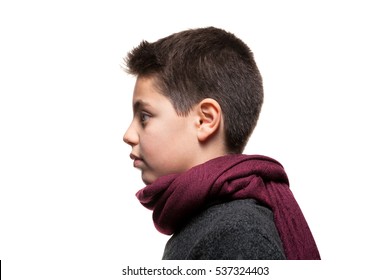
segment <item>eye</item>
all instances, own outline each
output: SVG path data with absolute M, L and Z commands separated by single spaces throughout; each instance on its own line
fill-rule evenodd
M 140 112 L 140 120 L 143 125 L 149 120 L 150 116 L 148 113 L 144 112 Z

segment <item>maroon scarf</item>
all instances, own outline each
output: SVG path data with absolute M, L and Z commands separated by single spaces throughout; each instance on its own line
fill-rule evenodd
M 211 205 L 232 200 L 252 198 L 273 210 L 275 224 L 279 233 L 287 259 L 321 259 L 315 242 L 308 225 L 290 189 L 287 176 L 281 164 L 275 160 L 264 156 L 252 155 L 229 155 L 213 159 L 203 164 L 196 166 L 184 173 L 164 176 L 137 192 L 136 196 L 146 208 L 153 210 L 153 218 L 155 226 L 160 232 L 168 235 L 173 233 L 187 222 L 192 217 Z

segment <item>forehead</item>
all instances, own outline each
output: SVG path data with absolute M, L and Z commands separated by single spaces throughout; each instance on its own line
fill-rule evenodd
M 154 82 L 152 78 L 142 77 L 138 77 L 135 84 L 134 88 L 133 97 L 133 105 L 137 102 L 145 103 L 148 99 L 149 102 L 155 100 L 160 100 L 166 97 L 164 96 L 158 92 L 154 84 Z
M 169 99 L 158 91 L 155 85 L 153 78 L 143 77 L 138 77 L 135 84 L 134 88 L 133 97 L 133 110 L 137 109 L 140 107 L 155 107 L 153 108 L 162 107 L 167 108 L 167 106 L 174 108 L 173 107 Z

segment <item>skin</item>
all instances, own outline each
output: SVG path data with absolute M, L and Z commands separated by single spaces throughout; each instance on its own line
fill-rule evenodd
M 124 141 L 132 147 L 130 158 L 135 161 L 133 166 L 141 170 L 143 180 L 145 184 L 150 184 L 160 177 L 165 175 L 184 172 L 193 167 L 214 158 L 227 154 L 224 143 L 222 113 L 219 104 L 215 100 L 207 98 L 196 104 L 187 116 L 179 116 L 168 98 L 158 92 L 153 83 L 153 77 L 138 77 L 134 88 L 133 99 L 133 119 L 123 138 Z

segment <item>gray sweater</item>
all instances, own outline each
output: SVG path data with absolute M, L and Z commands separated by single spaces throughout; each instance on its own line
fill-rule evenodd
M 170 238 L 166 245 L 163 258 L 169 260 L 184 260 L 207 259 L 212 260 L 235 259 L 262 259 L 266 260 L 279 259 L 285 259 L 285 257 L 282 244 L 273 220 L 273 214 L 271 210 L 259 204 L 254 199 L 243 199 L 215 205 L 205 210 L 191 220 Z

